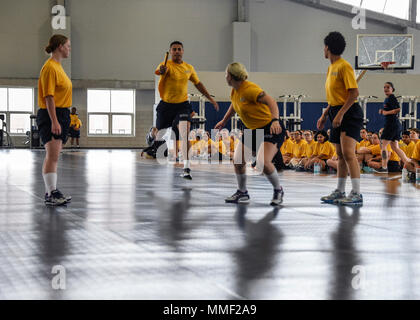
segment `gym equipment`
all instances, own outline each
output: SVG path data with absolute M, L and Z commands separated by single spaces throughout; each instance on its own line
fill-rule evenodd
M 410 128 L 417 128 L 417 124 L 420 120 L 417 115 L 417 107 L 420 96 L 401 96 L 399 97 L 400 109 L 399 119 L 402 123 L 403 130 L 406 130 Z M 403 104 L 404 102 L 408 102 L 408 113 L 406 113 L 403 117 Z
M 37 148 L 41 147 L 41 144 L 39 130 L 36 121 L 36 115 L 30 115 L 31 124 L 30 137 L 30 148 Z
M 368 122 L 369 122 L 369 119 L 367 119 L 367 105 L 370 99 L 379 99 L 377 98 L 379 97 L 370 95 L 368 96 L 359 96 L 358 101 L 359 99 L 359 103 L 363 111 L 363 126 L 366 127 Z
M 4 122 L 5 118 L 4 114 L 0 114 L 0 148 L 4 147 L 8 147 L 11 148 L 15 145 L 13 145 L 13 141 L 10 135 L 7 130 L 7 125 L 5 121 Z
M 198 97 L 199 104 L 199 108 L 198 115 L 194 115 L 192 118 L 192 128 L 190 129 L 201 129 L 205 130 L 206 117 L 205 116 L 205 108 L 206 98 L 204 95 L 200 94 L 188 94 L 189 100 L 190 102 L 192 97 L 193 98 L 197 99 Z M 213 94 L 212 97 L 214 97 Z
M 303 99 L 307 97 L 306 95 L 283 95 L 279 96 L 279 100 L 283 103 L 283 121 L 286 128 L 290 131 L 295 131 L 301 129 L 301 124 L 303 120 L 301 116 L 301 104 Z M 287 102 L 291 100 L 294 104 L 293 108 L 293 113 L 287 115 Z
M 240 119 L 240 118 L 236 112 L 231 118 L 231 131 L 234 131 L 241 130 Z

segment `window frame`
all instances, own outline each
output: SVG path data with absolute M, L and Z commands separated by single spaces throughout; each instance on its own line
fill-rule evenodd
M 109 137 L 113 138 L 118 137 L 136 137 L 135 132 L 136 133 L 135 129 L 136 111 L 136 89 L 118 88 L 119 89 L 113 88 L 87 88 L 87 96 L 89 91 L 90 90 L 98 90 L 111 91 L 109 96 L 110 100 L 110 112 L 89 112 L 88 98 L 86 99 L 87 103 L 87 137 Z M 133 112 L 112 112 L 112 91 L 133 91 Z M 114 115 L 126 115 L 131 116 L 131 134 L 116 134 L 112 133 L 113 128 L 112 117 Z M 90 133 L 90 115 L 108 115 L 108 133 L 104 134 L 96 133 Z
M 26 136 L 26 131 L 22 133 L 11 132 L 11 115 L 14 114 L 24 114 L 28 115 L 28 118 L 32 115 L 34 114 L 35 103 L 34 102 L 34 93 L 35 89 L 34 87 L 20 86 L 0 86 L 0 88 L 2 88 L 6 89 L 6 110 L 0 110 L 0 114 L 5 114 L 5 118 L 4 122 L 6 123 L 7 127 L 7 132 L 8 132 L 10 136 L 22 137 Z M 32 99 L 31 98 L 32 107 L 31 105 L 32 111 L 9 111 L 10 106 L 9 105 L 10 101 L 9 94 L 9 90 L 12 89 L 31 89 Z M 28 132 L 29 130 L 30 132 L 30 126 L 29 128 Z

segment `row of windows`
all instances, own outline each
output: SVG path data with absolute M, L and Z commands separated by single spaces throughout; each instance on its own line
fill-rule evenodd
M 135 115 L 135 90 L 119 90 L 97 89 L 89 89 L 87 95 L 87 109 L 88 117 L 87 130 L 89 135 L 134 135 Z M 30 130 L 30 116 L 34 111 L 34 88 L 0 88 L 0 114 L 4 115 L 5 120 L 9 133 L 17 135 L 24 134 Z

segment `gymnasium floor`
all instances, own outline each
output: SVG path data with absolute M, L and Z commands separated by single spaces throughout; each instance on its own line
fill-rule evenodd
M 285 172 L 280 175 L 286 193 L 283 207 L 276 212 L 268 205 L 271 195 L 271 187 L 262 176 L 254 175 L 248 179 L 252 203 L 247 206 L 226 205 L 222 199 L 235 191 L 236 181 L 229 165 L 203 165 L 193 168 L 193 182 L 184 181 L 178 176 L 181 169 L 140 158 L 140 152 L 125 150 L 100 150 L 64 151 L 59 166 L 59 188 L 74 197 L 72 203 L 66 207 L 46 208 L 43 203 L 44 186 L 40 172 L 44 154 L 42 150 L 0 150 L 0 299 L 300 299 L 420 299 L 420 187 L 372 174 L 362 176 L 362 188 L 366 203 L 360 210 L 320 204 L 319 197 L 330 192 L 335 186 L 336 181 L 333 175 L 316 176 L 306 173 Z M 66 290 L 52 290 L 52 268 L 57 264 L 66 269 Z

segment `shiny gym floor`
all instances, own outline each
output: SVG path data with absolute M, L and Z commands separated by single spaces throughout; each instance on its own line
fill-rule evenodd
M 246 206 L 226 205 L 222 199 L 236 190 L 236 180 L 230 164 L 193 165 L 193 181 L 184 181 L 179 176 L 181 170 L 172 164 L 160 165 L 154 161 L 141 159 L 139 151 L 121 150 L 92 150 L 64 151 L 59 164 L 59 188 L 63 193 L 72 195 L 74 201 L 66 207 L 46 208 L 43 202 L 44 188 L 41 172 L 44 150 L 0 150 L 0 299 L 291 299 L 420 299 L 420 188 L 412 184 L 402 184 L 399 178 L 370 174 L 362 175 L 362 187 L 365 203 L 362 208 L 345 208 L 320 203 L 319 198 L 333 189 L 336 183 L 334 175 L 315 175 L 288 171 L 281 173 L 281 181 L 285 190 L 284 206 L 276 211 L 268 205 L 272 195 L 271 187 L 264 177 L 251 172 L 248 182 L 252 203 Z

